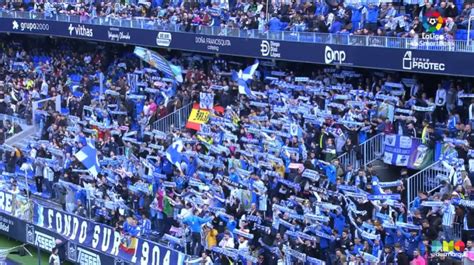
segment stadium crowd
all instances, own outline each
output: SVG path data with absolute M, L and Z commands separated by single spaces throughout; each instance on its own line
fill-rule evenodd
M 208 1 L 129 1 L 125 3 L 118 1 L 85 1 L 74 3 L 66 1 L 8 1 L 0 2 L 0 9 L 28 11 L 50 17 L 62 14 L 79 15 L 83 21 L 96 17 L 119 18 L 150 18 L 154 25 L 163 26 L 180 26 L 181 30 L 197 32 L 201 26 L 213 26 L 225 29 L 257 30 L 261 33 L 266 32 L 292 31 L 296 32 L 351 33 L 357 35 L 414 37 L 426 32 L 445 36 L 448 39 L 454 39 L 458 28 L 467 29 L 469 20 L 474 14 L 474 9 L 469 1 L 462 2 L 446 1 L 403 1 L 403 10 L 393 4 L 382 1 L 334 1 L 330 0 L 320 1 L 271 1 L 267 2 L 261 1 L 248 2 L 237 0 L 216 2 Z M 440 16 L 443 22 L 438 26 Z
M 379 72 L 368 74 L 351 70 L 325 67 L 297 74 L 291 65 L 284 67 L 262 62 L 248 84 L 249 90 L 239 92 L 240 83 L 231 73 L 248 66 L 234 58 L 166 54 L 170 60 L 184 69 L 184 81 L 179 83 L 142 63 L 127 48 L 92 46 L 77 42 L 50 40 L 54 45 L 29 46 L 27 40 L 3 37 L 0 48 L 1 112 L 29 119 L 39 127 L 37 138 L 24 146 L 15 146 L 4 153 L 4 170 L 14 174 L 24 162 L 33 164 L 34 193 L 59 201 L 66 211 L 110 225 L 126 235 L 168 242 L 173 247 L 195 257 L 188 263 L 227 264 L 234 262 L 262 264 L 316 264 L 321 261 L 331 264 L 429 264 L 450 264 L 456 261 L 445 255 L 434 255 L 431 250 L 432 240 L 454 240 L 453 223 L 462 223 L 467 252 L 473 250 L 469 228 L 473 227 L 474 217 L 470 206 L 471 184 L 469 170 L 458 170 L 461 176 L 457 181 L 443 180 L 443 187 L 430 194 L 421 191 L 414 202 L 407 202 L 405 181 L 409 173 L 403 168 L 395 181 L 382 181 L 372 165 L 361 165 L 364 155 L 359 146 L 377 134 L 399 134 L 420 138 L 429 147 L 449 136 L 459 156 L 467 162 L 474 137 L 471 127 L 473 113 L 471 80 L 443 80 L 434 94 L 416 78 L 403 79 L 398 75 Z M 200 92 L 213 93 L 214 101 L 209 120 L 198 129 L 174 128 L 168 133 L 153 130 L 153 122 L 183 106 L 200 102 Z M 100 164 L 96 176 L 74 156 L 85 145 L 91 145 L 97 150 Z M 60 112 L 46 100 L 33 117 L 29 117 L 31 101 L 62 95 Z M 337 156 L 355 151 L 358 163 L 342 165 Z M 397 106 L 392 116 L 387 105 Z M 20 178 L 11 183 L 15 191 Z

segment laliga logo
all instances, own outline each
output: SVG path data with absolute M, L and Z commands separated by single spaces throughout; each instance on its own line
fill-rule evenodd
M 343 51 L 333 50 L 331 47 L 327 46 L 326 45 L 324 55 L 324 59 L 326 64 L 330 64 L 334 62 L 337 63 L 341 64 L 342 63 L 346 60 L 346 55 L 345 51 Z
M 426 32 L 431 33 L 439 31 L 442 27 L 444 23 L 444 19 L 439 12 L 435 11 L 428 11 L 423 18 L 423 27 L 425 28 Z

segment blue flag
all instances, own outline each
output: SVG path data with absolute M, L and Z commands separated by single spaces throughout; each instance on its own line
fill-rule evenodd
M 80 151 L 75 154 L 75 156 L 84 166 L 92 175 L 96 177 L 98 175 L 99 169 L 99 165 L 96 148 L 92 145 L 90 144 L 85 145 Z
M 183 158 L 182 153 L 181 153 L 184 147 L 184 145 L 182 141 L 180 140 L 178 140 L 168 147 L 166 151 L 166 157 L 170 162 L 181 170 L 181 162 Z
M 232 76 L 233 80 L 237 82 L 239 90 L 239 94 L 243 94 L 248 96 L 249 97 L 255 97 L 254 93 L 252 92 L 248 86 L 247 81 L 252 80 L 259 65 L 259 61 L 257 60 L 253 65 L 249 66 L 242 71 L 241 69 L 237 74 L 235 71 L 232 74 Z

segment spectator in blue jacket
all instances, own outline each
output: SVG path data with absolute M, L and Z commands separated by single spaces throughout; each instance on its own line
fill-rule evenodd
M 407 255 L 408 255 L 411 260 L 413 257 L 413 252 L 419 248 L 422 243 L 421 228 L 417 233 L 416 231 L 406 232 L 404 230 L 400 229 L 398 230 L 403 234 L 406 239 L 405 243 L 406 247 L 405 247 Z
M 342 210 L 338 209 L 337 208 L 336 213 L 330 212 L 329 211 L 329 215 L 334 219 L 334 227 L 337 231 L 339 236 L 343 234 L 342 233 L 345 227 L 346 223 L 346 219 L 342 213 Z
M 199 255 L 201 252 L 201 237 L 202 225 L 212 220 L 212 217 L 208 217 L 204 218 L 198 217 L 199 212 L 196 208 L 191 215 L 183 220 L 183 223 L 189 226 L 191 231 L 192 235 L 191 249 L 194 255 Z
M 378 239 L 374 239 L 374 241 L 370 240 L 368 240 L 368 241 L 372 248 L 372 252 L 371 254 L 376 257 L 380 259 L 383 252 L 383 246 L 382 242 Z
M 278 31 L 280 31 L 282 26 L 280 19 L 274 14 L 273 14 L 271 19 L 268 21 L 268 25 L 269 31 L 273 32 Z
M 352 32 L 353 32 L 362 28 L 362 8 L 360 7 L 349 6 L 350 9 L 351 7 L 352 14 L 351 18 L 352 28 Z
M 367 24 L 366 28 L 370 31 L 375 32 L 377 28 L 378 19 L 379 15 L 379 8 L 376 6 L 370 3 L 367 9 Z
M 353 249 L 349 252 L 353 255 L 358 255 L 360 251 L 364 248 L 364 244 L 362 243 L 361 242 L 360 238 L 356 237 L 354 239 L 354 244 Z
M 393 246 L 398 243 L 398 244 L 403 245 L 405 244 L 405 239 L 403 235 L 400 230 L 391 229 L 387 229 L 386 231 L 385 244 L 387 246 Z
M 231 232 L 232 233 L 237 226 L 237 222 L 235 221 L 234 217 L 230 215 L 220 214 L 219 213 L 219 217 L 226 225 L 227 230 Z

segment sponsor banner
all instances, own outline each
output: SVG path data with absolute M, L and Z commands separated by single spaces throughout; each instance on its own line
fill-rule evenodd
M 74 23 L 70 23 L 68 27 L 69 36 L 83 37 L 86 38 L 94 38 L 94 29 L 89 26 L 90 25 Z
M 384 156 L 383 159 L 384 163 L 397 166 L 407 166 L 409 160 L 413 145 L 419 142 L 413 141 L 411 137 L 396 135 L 386 135 L 385 140 Z
M 231 49 L 232 45 L 232 40 L 229 38 L 225 38 L 218 36 L 203 36 L 198 35 L 194 37 L 194 43 L 196 47 L 201 48 L 199 49 L 203 51 L 214 52 L 219 52 L 222 50 L 227 49 Z
M 31 215 L 29 209 L 29 205 L 28 200 L 26 197 L 19 194 L 13 194 L 6 191 L 0 191 L 0 212 L 25 220 L 31 219 Z
M 414 144 L 412 145 L 412 149 L 411 149 L 409 161 L 407 167 L 411 169 L 419 170 L 424 168 L 428 166 L 434 161 L 433 159 L 434 151 L 427 146 L 422 144 L 420 139 L 413 139 Z
M 23 242 L 24 242 L 26 237 L 25 236 L 25 222 L 19 219 L 4 213 L 0 213 L 0 234 L 1 234 L 17 239 L 16 235 L 18 235 L 18 237 L 24 240 L 19 240 Z
M 325 46 L 324 53 L 324 58 L 325 64 L 338 64 L 351 65 L 351 63 L 347 62 L 347 55 L 345 51 L 343 50 L 335 50 L 330 47 L 332 46 Z
M 104 255 L 99 252 L 89 249 L 83 247 L 74 243 L 75 242 L 68 241 L 66 245 L 66 255 L 67 259 L 77 264 L 84 265 L 127 265 L 130 264 L 121 259 L 116 257 L 115 258 L 110 256 Z
M 160 46 L 161 47 L 169 47 L 171 44 L 172 38 L 172 34 L 168 32 L 158 32 L 156 39 L 156 45 Z
M 280 48 L 280 42 L 276 41 L 266 40 L 261 40 L 260 49 L 261 56 L 265 57 L 276 58 L 283 58 L 281 57 Z
M 322 64 L 337 64 L 348 65 L 366 68 L 462 76 L 474 76 L 474 67 L 459 67 L 459 65 L 470 65 L 474 58 L 474 52 L 459 52 L 376 47 L 371 46 L 367 47 L 356 45 L 341 45 L 306 42 L 306 36 L 295 36 L 295 40 L 273 40 L 250 38 L 219 36 L 214 36 L 176 32 L 157 31 L 153 30 L 96 25 L 55 21 L 28 19 L 0 18 L 0 32 L 31 34 L 83 39 L 143 46 L 150 47 L 159 47 L 196 52 L 214 53 L 265 59 L 273 59 Z M 320 51 L 310 53 L 306 50 Z
M 63 237 L 77 246 L 76 251 L 76 260 L 86 260 L 85 264 L 97 264 L 98 256 L 94 256 L 94 252 L 87 251 L 87 249 L 113 257 L 119 258 L 125 262 L 135 264 L 150 264 L 154 265 L 163 264 L 182 264 L 184 261 L 184 255 L 178 252 L 159 245 L 150 241 L 139 238 L 123 235 L 111 227 L 101 224 L 70 214 L 35 204 L 33 218 L 34 224 Z M 68 251 L 73 252 L 73 247 Z M 87 262 L 92 259 L 92 263 Z M 71 257 L 75 256 L 68 253 Z
M 12 31 L 29 32 L 31 33 L 36 32 L 49 32 L 50 28 L 50 24 L 46 21 L 36 21 L 38 22 L 33 21 L 29 21 L 13 20 L 11 23 L 11 27 Z
M 123 30 L 119 28 L 114 27 L 110 27 L 107 35 L 109 40 L 116 42 L 120 42 L 125 40 L 129 41 L 131 38 L 130 32 L 128 31 Z
M 193 129 L 197 131 L 201 130 L 201 125 L 207 123 L 209 119 L 210 112 L 208 110 L 202 109 L 201 109 L 199 104 L 195 103 L 197 104 L 194 104 L 187 122 L 186 127 L 186 128 Z
M 36 246 L 45 251 L 51 252 L 52 248 L 56 246 L 56 239 L 60 239 L 65 243 L 65 239 L 51 231 L 6 214 L 4 213 L 0 213 L 0 234 L 4 235 L 21 242 Z M 107 264 L 128 265 L 130 264 L 118 258 L 111 257 L 99 252 L 78 246 L 73 243 L 73 249 L 69 248 L 70 244 L 69 241 L 66 245 L 66 256 L 68 260 L 80 265 L 102 265 Z

